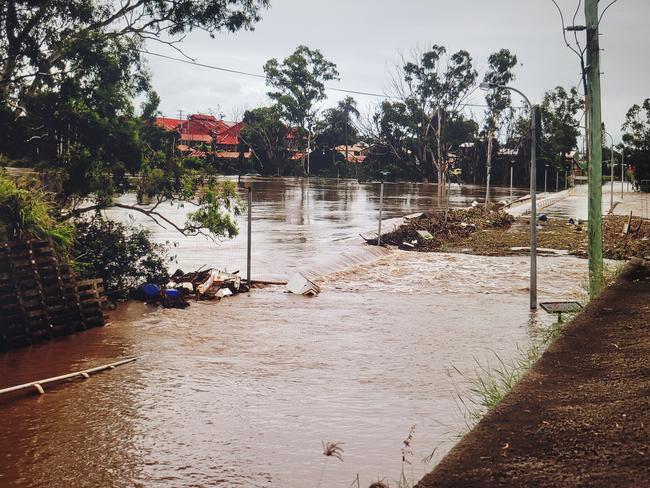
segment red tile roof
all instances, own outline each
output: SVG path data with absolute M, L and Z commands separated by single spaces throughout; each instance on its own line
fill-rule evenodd
M 228 122 L 216 119 L 214 116 L 203 114 L 192 114 L 185 120 L 161 117 L 156 119 L 155 124 L 166 130 L 180 132 L 182 141 L 197 141 L 209 143 L 214 142 L 218 145 L 224 145 L 235 146 L 239 144 L 239 134 L 244 126 L 244 122 Z
M 173 118 L 160 117 L 155 119 L 155 124 L 160 127 L 166 130 L 177 130 L 181 124 L 181 120 Z

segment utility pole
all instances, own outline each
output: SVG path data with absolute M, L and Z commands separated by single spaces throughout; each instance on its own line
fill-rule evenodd
M 602 222 L 602 127 L 601 104 L 600 65 L 600 54 L 598 25 L 599 21 L 598 0 L 585 0 L 585 15 L 587 31 L 587 64 L 586 68 L 589 106 L 589 139 L 588 143 L 589 151 L 588 182 L 588 239 L 589 273 L 589 286 L 591 298 L 595 298 L 601 290 L 603 285 L 603 245 Z
M 309 177 L 310 171 L 310 156 L 311 136 L 311 132 L 309 128 L 308 130 L 307 150 L 307 156 L 306 154 L 307 162 L 307 174 Z
M 544 193 L 547 193 L 547 181 L 548 165 L 545 165 L 544 182 Z
M 512 161 L 510 163 L 510 198 L 513 198 L 513 171 L 514 165 Z
M 441 143 L 442 145 L 441 137 L 442 133 L 441 118 L 441 110 L 439 107 L 437 110 L 437 151 L 438 163 L 440 168 L 439 172 L 438 191 L 440 192 L 441 188 L 444 192 L 445 187 L 445 183 L 444 178 L 445 173 L 442 161 L 442 152 Z

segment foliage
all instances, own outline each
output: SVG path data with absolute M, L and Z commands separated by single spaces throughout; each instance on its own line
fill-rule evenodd
M 434 45 L 427 51 L 415 50 L 410 60 L 403 59 L 403 65 L 398 67 L 394 83 L 394 102 L 383 102 L 373 117 L 374 137 L 392 154 L 398 159 L 409 161 L 415 170 L 427 178 L 432 176 L 436 170 L 439 182 L 444 180 L 452 144 L 447 135 L 445 128 L 448 123 L 461 116 L 460 112 L 475 84 L 477 73 L 472 64 L 472 59 L 467 51 L 461 50 L 447 57 L 444 46 Z
M 625 145 L 626 159 L 633 167 L 635 171 L 635 176 L 637 180 L 650 180 L 650 97 L 640 105 L 636 104 L 631 107 L 626 115 L 626 120 L 622 128 L 624 132 L 623 139 Z
M 360 115 L 356 102 L 353 98 L 349 96 L 338 102 L 337 106 L 324 111 L 320 119 L 316 121 L 314 129 L 316 146 L 320 148 L 333 148 L 340 145 L 352 145 L 357 143 L 359 139 L 359 134 L 353 119 L 358 119 Z
M 547 164 L 559 169 L 565 169 L 565 155 L 569 154 L 576 146 L 579 133 L 578 127 L 577 114 L 584 107 L 575 87 L 568 90 L 559 86 L 545 93 L 540 107 L 541 117 L 541 144 L 540 159 Z
M 259 18 L 259 11 L 268 5 L 268 0 L 177 0 L 173 2 L 154 0 L 140 0 L 132 2 L 109 2 L 93 0 L 40 1 L 25 0 L 8 0 L 0 4 L 0 54 L 0 99 L 15 101 L 17 111 L 25 99 L 53 81 L 57 86 L 70 77 L 80 78 L 94 71 L 102 56 L 96 57 L 107 46 L 118 47 L 128 40 L 134 48 L 146 40 L 163 42 L 174 45 L 180 41 L 179 36 L 196 29 L 207 31 L 212 35 L 222 30 L 235 31 L 244 28 L 251 28 Z M 128 56 L 135 56 L 131 62 L 139 61 L 139 54 L 123 53 Z
M 516 78 L 512 70 L 517 65 L 517 57 L 507 49 L 503 49 L 490 55 L 488 59 L 488 70 L 484 78 L 485 82 L 502 86 L 506 86 Z M 488 108 L 485 125 L 488 130 L 494 130 L 499 127 L 503 114 L 511 105 L 511 95 L 510 90 L 497 89 L 495 90 L 490 90 L 486 96 L 486 100 Z
M 195 174 L 199 167 L 187 168 L 175 157 L 173 136 L 154 126 L 152 120 L 158 112 L 159 97 L 151 90 L 148 73 L 141 57 L 146 42 L 161 42 L 176 47 L 185 33 L 198 29 L 214 34 L 222 30 L 233 31 L 251 28 L 259 18 L 259 12 L 268 5 L 268 0 L 178 0 L 173 2 L 145 0 L 119 2 L 95 0 L 43 1 L 10 0 L 0 3 L 0 130 L 7 136 L 0 139 L 0 153 L 28 165 L 33 165 L 55 177 L 59 206 L 73 210 L 68 216 L 77 216 L 81 212 L 80 203 L 92 199 L 94 204 L 84 209 L 90 211 L 109 206 L 114 196 L 134 189 L 127 176 L 141 172 L 145 174 L 144 189 L 150 196 L 160 189 L 164 201 L 183 199 L 206 204 L 225 201 L 201 198 L 204 185 L 186 182 L 202 180 Z M 198 221 L 219 222 L 213 215 L 218 207 L 214 206 L 198 214 L 189 228 L 179 228 L 185 233 L 197 232 Z M 141 94 L 145 97 L 140 118 L 134 114 L 133 99 Z
M 269 174 L 283 175 L 292 140 L 288 140 L 289 129 L 281 119 L 278 107 L 261 107 L 245 111 L 243 119 L 245 126 L 241 133 L 242 140 L 250 147 L 254 159 L 259 165 L 262 173 Z
M 107 220 L 96 214 L 92 219 L 84 219 L 76 222 L 76 237 L 71 252 L 77 272 L 81 278 L 102 278 L 108 294 L 113 299 L 126 297 L 130 288 L 134 288 L 145 282 L 162 283 L 167 279 L 167 265 L 170 260 L 164 245 L 152 243 L 150 231 Z
M 483 365 L 477 361 L 473 376 L 468 377 L 454 366 L 454 370 L 465 379 L 469 385 L 466 397 L 458 395 L 458 399 L 465 409 L 467 417 L 466 421 L 470 427 L 481 419 L 484 415 L 495 407 L 534 364 L 540 357 L 543 349 L 549 342 L 533 345 L 527 350 L 518 349 L 518 355 L 509 363 L 505 362 L 496 352 L 497 366 Z
M 275 58 L 268 60 L 264 66 L 267 84 L 275 91 L 268 92 L 268 96 L 275 101 L 279 112 L 286 122 L 305 128 L 307 124 L 311 122 L 314 116 L 314 104 L 325 99 L 325 86 L 323 82 L 338 79 L 338 72 L 335 64 L 327 60 L 319 50 L 313 50 L 301 44 L 295 51 L 280 63 Z
M 60 223 L 57 219 L 55 207 L 44 191 L 34 181 L 23 186 L 19 185 L 3 171 L 0 175 L 0 233 L 10 239 L 27 239 L 31 238 L 52 239 L 59 249 L 63 251 L 73 242 L 73 230 L 71 226 Z
M 152 219 L 156 224 L 173 228 L 185 236 L 202 235 L 211 238 L 235 237 L 238 231 L 233 218 L 241 213 L 242 208 L 235 183 L 227 180 L 221 181 L 205 172 L 189 169 L 184 160 L 177 158 L 166 158 L 162 156 L 149 162 L 143 169 L 137 187 L 138 200 L 142 201 L 153 200 L 152 204 L 132 206 L 114 202 L 110 205 L 142 213 Z M 161 204 L 176 204 L 183 205 L 187 203 L 197 208 L 188 214 L 186 222 L 181 225 L 167 218 L 160 208 Z M 88 211 L 100 209 L 107 205 L 100 204 L 75 211 L 69 215 L 73 216 Z

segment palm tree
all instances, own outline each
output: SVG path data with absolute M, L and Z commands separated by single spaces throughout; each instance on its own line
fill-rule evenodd
M 343 117 L 343 121 L 345 124 L 345 160 L 347 164 L 349 162 L 348 157 L 348 149 L 349 145 L 348 141 L 348 137 L 350 121 L 350 113 L 357 119 L 360 117 L 360 113 L 357 108 L 357 103 L 353 97 L 347 96 L 346 98 L 338 102 L 338 108 L 341 113 Z

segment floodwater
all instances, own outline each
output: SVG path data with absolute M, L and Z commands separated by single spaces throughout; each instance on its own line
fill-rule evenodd
M 313 277 L 329 272 L 343 254 L 358 254 L 359 245 L 362 241 L 358 234 L 375 235 L 377 231 L 380 191 L 380 183 L 359 183 L 355 180 L 284 178 L 241 178 L 253 184 L 252 226 L 252 279 L 282 280 L 297 269 Z M 186 272 L 206 265 L 226 268 L 229 272 L 239 270 L 244 275 L 246 268 L 246 215 L 239 220 L 240 234 L 233 240 L 214 243 L 201 236 L 183 238 L 173 229 L 160 229 L 143 215 L 134 212 L 129 215 L 130 221 L 150 227 L 158 241 L 176 244 L 172 253 L 178 257 L 177 265 Z M 435 184 L 385 183 L 382 218 L 389 221 L 383 224 L 382 233 L 394 224 L 390 220 L 424 210 L 444 208 L 446 201 Z M 475 200 L 484 201 L 485 188 L 474 185 L 452 185 L 449 199 L 451 207 L 467 207 Z M 161 208 L 165 215 L 181 226 L 189 208 L 169 205 Z M 509 195 L 509 188 L 496 187 L 491 192 L 492 200 L 500 200 Z M 135 203 L 135 196 L 126 196 L 121 201 L 131 204 Z M 526 190 L 514 189 L 514 196 L 527 194 Z M 109 212 L 113 217 L 124 218 L 123 212 Z
M 111 313 L 111 326 L 0 356 L 0 388 L 111 362 L 123 357 L 138 356 L 138 361 L 92 377 L 47 388 L 44 396 L 25 394 L 0 399 L 0 486 L 123 487 L 131 486 L 162 487 L 216 486 L 283 487 L 350 486 L 358 474 L 361 487 L 377 479 L 396 480 L 402 469 L 402 442 L 415 424 L 412 451 L 404 468 L 407 479 L 416 481 L 431 467 L 422 460 L 435 449 L 434 461 L 448 451 L 465 427 L 465 413 L 457 398 L 467 387 L 455 368 L 470 376 L 478 365 L 495 364 L 497 355 L 507 361 L 553 320 L 541 312 L 528 312 L 528 260 L 524 257 L 492 258 L 461 255 L 390 252 L 368 263 L 340 269 L 355 260 L 332 261 L 337 252 L 357 252 L 359 262 L 370 261 L 367 249 L 345 237 L 373 225 L 376 191 L 360 184 L 351 189 L 348 203 L 336 203 L 336 194 L 318 199 L 320 182 L 303 191 L 300 182 L 290 182 L 259 193 L 254 208 L 254 228 L 273 230 L 273 236 L 258 236 L 257 267 L 263 276 L 261 263 L 269 263 L 272 275 L 286 275 L 292 267 L 331 268 L 321 280 L 322 294 L 312 299 L 284 293 L 283 287 L 272 286 L 217 302 L 194 303 L 187 310 L 163 310 L 132 302 Z M 568 257 L 539 258 L 541 300 L 581 297 L 587 262 Z M 199 241 L 178 245 L 179 265 L 190 267 L 237 254 Z M 430 207 L 433 197 L 420 187 L 409 202 L 394 187 L 387 218 Z M 341 442 L 343 461 L 322 455 L 321 442 Z M 458 190 L 455 200 L 462 204 L 475 198 Z M 301 191 L 310 206 L 308 213 L 299 203 Z M 304 256 L 318 249 L 324 257 Z

